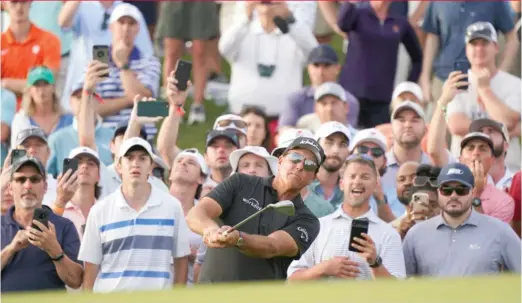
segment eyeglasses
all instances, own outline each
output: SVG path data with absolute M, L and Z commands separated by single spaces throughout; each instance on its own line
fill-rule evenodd
M 108 22 L 110 18 L 110 14 L 106 12 L 104 12 L 103 19 L 101 26 L 101 30 L 107 30 L 108 26 Z
M 439 193 L 444 196 L 451 196 L 453 193 L 454 192 L 459 196 L 465 196 L 469 194 L 471 189 L 469 187 L 461 186 L 454 187 L 448 186 L 443 186 L 439 188 Z
M 308 172 L 314 172 L 316 171 L 318 166 L 314 161 L 306 159 L 303 155 L 293 152 L 287 155 L 289 160 L 293 163 L 296 164 L 302 163 L 304 160 L 304 170 Z
M 417 187 L 421 187 L 425 186 L 429 184 L 432 187 L 437 187 L 439 186 L 438 182 L 436 178 L 432 178 L 425 176 L 416 176 L 413 181 L 413 185 Z
M 370 148 L 366 146 L 360 145 L 361 146 L 357 146 L 356 150 L 358 154 L 368 154 L 369 151 L 371 155 L 371 156 L 375 158 L 378 158 L 384 155 L 384 150 L 378 147 L 376 147 Z
M 23 176 L 21 177 L 17 177 L 13 179 L 16 183 L 25 184 L 27 180 L 29 180 L 31 184 L 36 184 L 40 183 L 43 179 L 41 176 L 33 175 L 34 176 L 27 177 Z
M 221 128 L 225 128 L 233 126 L 237 128 L 239 128 L 243 129 L 247 128 L 247 125 L 245 121 L 237 120 L 223 119 L 225 120 L 221 120 L 216 124 Z

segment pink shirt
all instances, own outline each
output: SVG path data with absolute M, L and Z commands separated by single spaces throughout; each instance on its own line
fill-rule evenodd
M 507 223 L 510 223 L 514 215 L 514 202 L 513 198 L 503 191 L 498 189 L 494 185 L 488 184 L 485 187 L 485 188 L 480 197 L 482 204 L 483 209 L 485 214 L 499 219 Z
M 83 235 L 83 227 L 86 223 L 86 219 L 83 214 L 80 208 L 72 203 L 70 202 L 66 204 L 64 212 L 62 215 L 62 217 L 66 218 L 72 221 L 76 228 L 77 229 L 80 240 L 81 242 Z

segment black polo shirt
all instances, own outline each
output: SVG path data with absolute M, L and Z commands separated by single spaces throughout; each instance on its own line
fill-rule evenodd
M 1 292 L 43 290 L 60 289 L 65 290 L 65 285 L 58 275 L 54 263 L 46 252 L 35 246 L 29 244 L 29 246 L 16 253 L 4 268 L 1 273 Z M 50 208 L 43 206 L 49 213 L 49 221 L 55 225 L 57 239 L 63 250 L 64 254 L 72 260 L 81 264 L 77 259 L 80 243 L 79 237 L 76 229 L 74 225 L 70 220 L 54 214 Z M 1 217 L 1 250 L 10 244 L 17 232 L 24 229 L 13 219 L 14 205 L 6 214 Z
M 226 248 L 222 249 L 208 248 L 199 278 L 199 283 L 209 283 L 239 281 L 286 279 L 287 268 L 294 259 L 298 259 L 308 248 L 316 237 L 319 231 L 319 221 L 304 204 L 299 194 L 293 201 L 295 208 L 295 216 L 287 216 L 272 210 L 268 210 L 239 228 L 239 231 L 250 234 L 267 236 L 276 231 L 283 230 L 293 237 L 299 248 L 298 255 L 292 258 L 286 257 L 277 257 L 269 259 L 263 259 L 250 257 L 242 253 L 236 248 Z M 274 177 L 264 178 L 236 173 L 217 186 L 208 196 L 216 201 L 221 205 L 223 212 L 220 218 L 222 225 L 233 226 L 269 204 L 278 202 L 277 194 L 271 185 Z

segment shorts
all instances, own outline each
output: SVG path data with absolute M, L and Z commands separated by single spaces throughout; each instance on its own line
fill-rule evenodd
M 218 8 L 216 2 L 162 2 L 158 23 L 157 36 L 160 38 L 171 38 L 185 41 L 196 40 L 208 40 L 219 35 L 219 31 Z

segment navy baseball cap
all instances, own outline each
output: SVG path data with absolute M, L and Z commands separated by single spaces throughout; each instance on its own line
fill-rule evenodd
M 339 59 L 336 52 L 335 51 L 330 45 L 326 44 L 320 44 L 311 51 L 308 58 L 308 64 L 337 64 L 339 63 Z
M 117 124 L 117 125 L 114 132 L 113 139 L 120 135 L 124 135 L 125 131 L 126 132 L 128 125 L 128 121 L 122 121 Z M 140 137 L 144 139 L 145 140 L 147 140 L 147 134 L 144 127 L 142 126 L 140 130 Z
M 474 177 L 470 169 L 465 165 L 461 163 L 453 163 L 447 165 L 443 167 L 438 177 L 439 187 L 446 183 L 451 182 L 457 182 L 462 184 L 470 188 L 474 188 Z
M 213 130 L 208 133 L 206 141 L 206 147 L 207 147 L 212 144 L 215 139 L 222 138 L 228 139 L 230 141 L 237 147 L 239 148 L 239 140 L 236 131 L 232 129 L 227 129 L 223 130 Z

